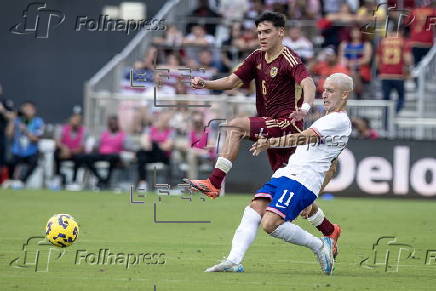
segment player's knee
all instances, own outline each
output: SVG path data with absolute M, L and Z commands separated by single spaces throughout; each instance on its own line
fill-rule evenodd
M 232 136 L 237 137 L 235 136 L 241 137 L 247 135 L 249 125 L 249 121 L 247 117 L 238 117 L 240 118 L 235 118 L 230 121 L 229 124 L 229 131 L 232 132 Z
M 268 216 L 264 216 L 261 222 L 262 229 L 267 233 L 269 234 L 273 232 L 280 224 L 279 222 L 275 220 Z
M 269 202 L 270 201 L 266 198 L 257 198 L 251 202 L 249 206 L 253 209 L 261 216 L 262 216 L 265 214 L 266 208 Z

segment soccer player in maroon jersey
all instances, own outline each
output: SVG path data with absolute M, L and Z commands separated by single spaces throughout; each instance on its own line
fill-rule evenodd
M 285 16 L 279 13 L 266 11 L 255 20 L 260 48 L 251 53 L 230 76 L 211 81 L 207 81 L 198 77 L 193 78 L 191 84 L 193 88 L 207 88 L 213 90 L 229 90 L 248 83 L 254 79 L 256 86 L 256 106 L 258 117 L 239 117 L 230 121 L 226 139 L 223 149 L 212 173 L 207 180 L 192 180 L 184 179 L 184 181 L 211 198 L 215 198 L 219 196 L 222 181 L 230 170 L 239 150 L 241 138 L 248 137 L 255 142 L 261 135 L 267 137 L 278 137 L 292 133 L 297 133 L 303 129 L 303 119 L 311 107 L 315 97 L 316 87 L 305 66 L 297 55 L 289 48 L 282 44 L 285 31 Z M 317 219 L 312 222 L 325 236 L 329 236 L 337 240 L 340 234 L 340 227 L 331 223 L 317 207 L 313 207 L 311 213 L 306 213 L 305 217 L 317 214 Z M 268 149 L 267 154 L 273 171 L 284 166 L 294 152 L 296 148 L 287 148 L 285 149 Z M 267 198 L 257 198 L 251 204 L 251 210 L 261 213 L 269 202 Z

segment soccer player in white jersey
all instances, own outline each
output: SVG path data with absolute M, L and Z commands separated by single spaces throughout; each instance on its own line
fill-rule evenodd
M 334 241 L 328 237 L 318 238 L 291 222 L 301 213 L 310 213 L 314 220 L 322 220 L 323 215 L 317 210 L 313 211 L 312 206 L 322 187 L 328 183 L 333 174 L 335 167 L 334 161 L 345 147 L 352 130 L 351 123 L 346 112 L 346 102 L 353 89 L 353 81 L 351 77 L 341 73 L 335 73 L 327 78 L 324 85 L 323 97 L 326 114 L 313 123 L 311 127 L 297 134 L 291 134 L 276 138 L 260 139 L 249 149 L 256 156 L 261 152 L 271 148 L 296 147 L 295 153 L 290 157 L 287 166 L 277 170 L 272 177 L 255 195 L 250 205 L 245 208 L 241 222 L 234 235 L 232 242 L 232 248 L 228 257 L 220 263 L 205 270 L 207 272 L 243 272 L 244 268 L 241 264 L 246 251 L 254 240 L 259 224 L 271 236 L 293 244 L 309 247 L 315 254 L 321 266 L 322 271 L 329 276 L 332 272 L 334 263 L 333 252 Z

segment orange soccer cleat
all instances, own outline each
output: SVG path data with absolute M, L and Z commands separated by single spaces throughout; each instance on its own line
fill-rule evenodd
M 201 192 L 207 196 L 213 199 L 219 197 L 220 191 L 220 189 L 218 189 L 213 185 L 212 184 L 209 179 L 203 180 L 197 180 L 183 179 L 184 182 L 188 184 L 193 188 Z
M 341 234 L 341 230 L 342 231 L 340 226 L 336 224 L 333 224 L 334 228 L 334 230 L 331 234 L 326 237 L 328 237 L 332 238 L 334 242 L 333 251 L 333 257 L 336 258 L 338 251 L 337 242 Z

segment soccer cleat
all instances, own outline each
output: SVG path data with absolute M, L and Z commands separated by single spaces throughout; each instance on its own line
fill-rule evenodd
M 334 230 L 331 234 L 326 237 L 332 238 L 334 243 L 333 246 L 333 256 L 335 260 L 337 255 L 338 255 L 338 251 L 337 242 L 341 234 L 341 230 L 342 231 L 340 226 L 336 224 L 333 224 L 334 228 Z
M 242 264 L 236 264 L 228 260 L 224 260 L 221 262 L 211 267 L 206 269 L 204 272 L 244 272 L 244 266 L 243 268 Z
M 334 244 L 333 240 L 329 237 L 323 237 L 319 239 L 321 239 L 323 243 L 323 246 L 317 251 L 315 253 L 320 264 L 322 271 L 327 275 L 331 275 L 333 271 L 334 263 L 333 252 L 332 254 L 333 248 L 333 244 Z
M 201 192 L 207 196 L 213 199 L 219 197 L 220 191 L 220 189 L 218 189 L 214 186 L 211 183 L 209 179 L 205 180 L 197 180 L 183 179 L 184 182 L 188 184 L 193 188 Z

